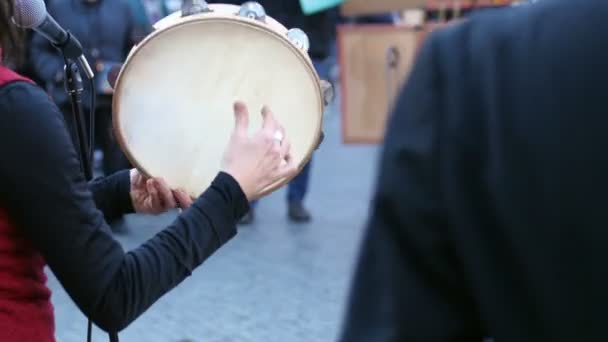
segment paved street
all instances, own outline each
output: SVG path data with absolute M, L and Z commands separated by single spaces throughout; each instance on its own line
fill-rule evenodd
M 284 189 L 279 191 L 259 203 L 256 224 L 240 228 L 238 235 L 203 265 L 194 272 L 192 276 L 158 302 L 120 335 L 121 341 L 170 342 L 317 342 L 334 341 L 339 328 L 355 255 L 367 212 L 375 167 L 378 146 L 346 146 L 341 143 L 340 119 L 334 105 L 326 117 L 326 140 L 314 158 L 310 193 L 307 202 L 314 215 L 313 223 L 301 225 L 291 224 L 287 221 Z M 86 338 L 86 320 L 51 274 L 49 281 L 56 311 L 57 342 L 83 342 Z M 131 249 L 160 230 L 174 218 L 174 213 L 156 217 L 128 216 L 118 226 L 118 237 L 126 249 Z M 96 329 L 93 341 L 107 341 L 107 336 Z

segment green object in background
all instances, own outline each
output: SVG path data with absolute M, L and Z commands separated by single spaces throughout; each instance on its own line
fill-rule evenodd
M 343 3 L 346 0 L 300 0 L 300 3 L 303 13 L 307 15 L 315 14 L 339 5 Z M 370 0 L 368 1 L 374 1 Z

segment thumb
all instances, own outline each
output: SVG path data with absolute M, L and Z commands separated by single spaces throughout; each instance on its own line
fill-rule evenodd
M 248 110 L 245 104 L 240 101 L 234 103 L 235 126 L 235 130 L 240 134 L 247 134 L 249 126 L 249 115 Z
M 177 202 L 179 207 L 183 209 L 190 207 L 193 201 L 191 197 L 183 190 L 182 189 L 178 189 L 173 191 L 173 194 Z

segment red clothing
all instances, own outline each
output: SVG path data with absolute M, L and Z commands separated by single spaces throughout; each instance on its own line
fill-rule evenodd
M 54 322 L 53 309 L 50 299 L 50 291 L 46 285 L 46 277 L 44 270 L 45 262 L 42 257 L 27 240 L 22 237 L 19 231 L 12 223 L 5 209 L 0 207 L 0 341 L 5 342 L 54 342 Z M 17 74 L 4 66 L 0 65 L 0 87 L 12 82 L 19 81 L 33 82 Z
M 18 74 L 11 70 L 0 64 L 0 87 L 1 87 L 9 83 L 16 81 L 23 81 L 33 83 L 31 80 Z M 0 50 L 0 60 L 2 57 L 2 50 Z

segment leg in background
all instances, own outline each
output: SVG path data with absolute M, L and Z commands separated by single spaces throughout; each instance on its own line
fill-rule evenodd
M 310 161 L 306 164 L 300 173 L 289 183 L 287 192 L 288 210 L 288 216 L 292 221 L 299 222 L 307 222 L 311 220 L 311 214 L 305 207 L 303 203 L 309 187 L 310 173 L 312 158 L 311 156 Z M 330 67 L 328 62 L 329 58 L 319 60 L 313 60 L 313 63 L 318 74 L 321 79 L 329 80 L 329 71 Z
M 308 190 L 312 157 L 311 160 L 307 163 L 299 174 L 289 183 L 287 191 L 288 211 L 288 215 L 291 220 L 297 222 L 307 222 L 311 220 L 311 215 L 308 210 L 304 207 L 303 202 Z
M 310 175 L 310 170 L 312 161 L 312 157 L 311 159 L 297 176 L 289 183 L 287 191 L 288 215 L 291 220 L 297 222 L 307 222 L 311 220 L 311 215 L 308 210 L 304 207 L 303 202 L 308 190 Z M 330 66 L 327 59 L 323 60 L 313 60 L 313 63 L 317 72 L 322 79 L 328 80 Z M 250 211 L 241 219 L 240 224 L 245 225 L 251 224 L 254 220 L 256 214 L 254 214 L 257 201 L 252 201 L 250 204 Z
M 103 171 L 105 175 L 110 175 L 118 171 L 131 168 L 130 163 L 122 151 L 117 141 L 114 136 L 112 126 L 112 116 L 110 107 L 101 106 L 96 109 L 95 126 L 95 139 L 103 153 Z

